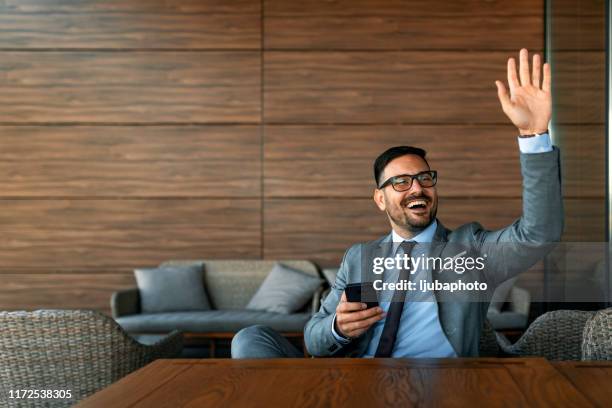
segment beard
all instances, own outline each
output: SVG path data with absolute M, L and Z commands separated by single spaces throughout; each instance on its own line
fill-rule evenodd
M 433 222 L 437 214 L 437 203 L 427 197 L 417 197 L 425 199 L 432 204 L 427 214 L 418 216 L 410 213 L 410 210 L 402 204 L 393 206 L 391 209 L 387 208 L 385 211 L 389 219 L 397 226 L 412 232 L 417 232 L 423 230 Z M 411 199 L 418 198 L 416 197 L 412 197 Z

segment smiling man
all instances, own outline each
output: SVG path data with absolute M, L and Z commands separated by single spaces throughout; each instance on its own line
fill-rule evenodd
M 489 304 L 478 297 L 471 298 L 438 290 L 425 293 L 417 300 L 399 291 L 375 307 L 368 308 L 365 303 L 347 301 L 345 287 L 350 283 L 370 282 L 371 276 L 364 260 L 381 253 L 391 257 L 401 254 L 414 256 L 418 246 L 427 248 L 420 255 L 452 255 L 448 249 L 454 245 L 463 245 L 471 251 L 483 253 L 485 247 L 489 258 L 487 269 L 471 276 L 486 282 L 491 290 L 502 282 L 529 268 L 545 252 L 531 251 L 559 241 L 563 227 L 563 217 L 559 160 L 559 150 L 553 146 L 547 130 L 552 108 L 550 88 L 551 77 L 549 64 L 542 65 L 538 54 L 534 55 L 530 71 L 527 49 L 520 52 L 520 62 L 518 76 L 514 59 L 510 58 L 507 65 L 509 93 L 500 81 L 496 81 L 498 95 L 503 111 L 517 128 L 523 184 L 523 215 L 509 226 L 496 231 L 488 231 L 476 222 L 468 223 L 451 232 L 437 218 L 438 196 L 436 188 L 437 172 L 429 166 L 424 149 L 410 146 L 392 147 L 381 154 L 374 163 L 375 188 L 373 198 L 379 209 L 385 212 L 391 227 L 390 234 L 371 242 L 353 245 L 345 254 L 334 285 L 319 310 L 305 326 L 305 343 L 309 353 L 316 356 L 387 357 L 437 357 L 478 356 L 479 339 Z M 264 326 L 252 326 L 239 332 L 232 341 L 232 357 L 239 358 L 299 357 L 303 355 L 279 334 Z M 434 271 L 421 270 L 422 278 L 431 282 Z M 387 281 L 398 282 L 402 271 L 386 276 Z M 461 277 L 470 280 L 467 273 Z

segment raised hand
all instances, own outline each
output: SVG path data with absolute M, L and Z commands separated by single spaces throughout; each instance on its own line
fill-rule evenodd
M 507 65 L 507 72 L 510 95 L 501 81 L 496 81 L 498 96 L 504 112 L 518 129 L 521 135 L 525 135 L 546 132 L 552 114 L 551 79 L 550 65 L 545 63 L 542 70 L 540 57 L 537 53 L 533 57 L 531 75 L 529 66 L 528 51 L 521 48 L 519 72 L 520 82 L 517 77 L 516 64 L 514 58 L 509 58 Z M 540 83 L 541 69 L 543 73 L 543 79 Z

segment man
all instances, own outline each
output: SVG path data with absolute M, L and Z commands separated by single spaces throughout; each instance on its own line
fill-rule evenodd
M 373 198 L 379 209 L 387 214 L 392 230 L 389 235 L 372 242 L 352 246 L 345 254 L 335 284 L 319 310 L 305 326 L 305 344 L 310 354 L 316 356 L 389 357 L 431 357 L 478 356 L 479 340 L 488 305 L 479 298 L 468 299 L 450 291 L 434 290 L 424 291 L 418 302 L 397 289 L 391 301 L 381 301 L 378 307 L 367 308 L 365 303 L 347 301 L 344 289 L 348 283 L 369 281 L 372 277 L 367 264 L 375 254 L 415 256 L 415 250 L 420 244 L 429 243 L 426 252 L 427 256 L 456 256 L 450 248 L 457 243 L 479 253 L 487 252 L 490 256 L 488 269 L 475 274 L 462 276 L 466 281 L 481 279 L 489 285 L 489 290 L 532 265 L 544 252 L 536 250 L 560 239 L 563 226 L 563 217 L 558 148 L 553 147 L 547 130 L 552 108 L 550 87 L 551 77 L 549 64 L 541 65 L 540 56 L 534 55 L 530 73 L 527 49 L 521 49 L 518 76 L 514 59 L 510 58 L 507 65 L 509 93 L 500 81 L 496 81 L 498 95 L 503 111 L 518 129 L 523 179 L 523 215 L 511 225 L 498 231 L 487 231 L 477 223 L 466 224 L 453 231 L 447 230 L 436 218 L 438 199 L 436 187 L 436 173 L 430 169 L 422 149 L 406 146 L 394 147 L 381 154 L 374 163 L 376 187 Z M 301 353 L 279 334 L 264 326 L 252 326 L 239 332 L 232 341 L 232 357 L 239 358 L 300 357 Z M 424 268 L 416 274 L 428 282 L 442 273 Z M 399 270 L 388 273 L 384 282 L 396 282 L 403 272 Z

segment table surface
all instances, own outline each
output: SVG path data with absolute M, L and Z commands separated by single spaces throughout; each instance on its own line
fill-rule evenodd
M 404 407 L 415 406 L 480 406 L 579 407 L 608 406 L 612 398 L 612 362 L 577 362 L 551 363 L 541 358 L 517 358 L 499 359 L 491 358 L 421 359 L 325 359 L 232 360 L 228 359 L 158 360 L 120 380 L 116 383 L 82 401 L 79 407 L 196 407 L 239 406 L 284 407 L 300 406 L 319 407 L 379 407 L 397 405 Z

